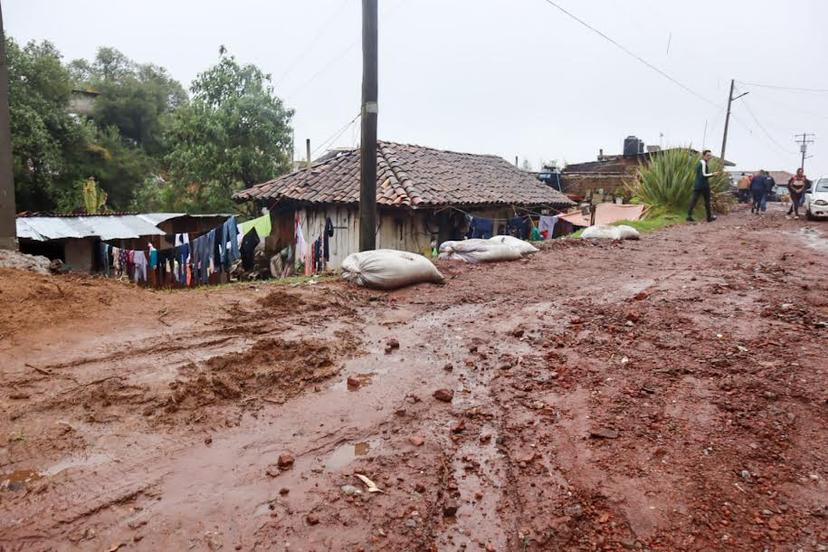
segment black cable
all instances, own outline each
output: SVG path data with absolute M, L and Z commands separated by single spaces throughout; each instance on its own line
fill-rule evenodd
M 554 7 L 583 26 L 597 34 L 627 54 L 670 81 L 694 96 L 712 105 L 719 107 L 719 104 L 707 98 L 676 79 L 667 73 L 630 50 L 604 33 L 577 16 L 567 10 L 552 0 L 544 0 L 545 2 Z
M 781 90 L 794 91 L 798 92 L 821 93 L 828 93 L 828 89 L 810 88 L 795 87 L 791 87 L 759 83 L 748 82 L 742 81 L 737 81 L 742 84 L 750 86 Z

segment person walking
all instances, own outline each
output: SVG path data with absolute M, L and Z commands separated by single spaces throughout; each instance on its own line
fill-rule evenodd
M 738 196 L 738 201 L 741 203 L 748 203 L 750 200 L 750 193 L 751 175 L 742 172 L 742 176 L 739 180 L 737 184 Z
M 710 150 L 704 150 L 701 158 L 696 166 L 694 185 L 690 203 L 688 210 L 687 221 L 693 223 L 693 212 L 700 196 L 703 196 L 707 222 L 713 222 L 717 218 L 712 214 L 711 203 L 711 190 L 709 182 L 709 178 L 720 174 L 720 171 L 713 172 L 709 172 L 708 165 L 710 159 L 712 159 L 712 155 Z
M 751 213 L 759 214 L 763 199 L 766 193 L 766 179 L 764 171 L 759 171 L 753 178 L 751 182 L 751 187 L 750 189 L 752 198 Z
M 805 191 L 810 182 L 806 177 L 802 168 L 798 168 L 795 176 L 790 179 L 787 186 L 790 194 L 791 206 L 787 214 L 789 217 L 793 212 L 794 216 L 794 219 L 799 219 L 799 207 L 802 206 Z
M 767 204 L 770 197 L 776 185 L 775 179 L 771 176 L 769 172 L 763 169 L 762 173 L 765 178 L 765 192 L 762 198 L 760 207 L 762 213 L 767 212 Z

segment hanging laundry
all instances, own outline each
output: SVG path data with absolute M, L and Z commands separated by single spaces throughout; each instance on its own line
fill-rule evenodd
M 303 233 L 298 213 L 295 213 L 295 245 L 296 255 L 295 255 L 297 266 L 299 262 L 305 261 L 306 263 L 308 246 Z
M 330 255 L 329 238 L 334 236 L 334 227 L 331 219 L 327 216 L 325 224 L 325 229 L 323 243 L 323 253 L 324 259 L 326 263 L 330 260 Z
M 190 248 L 189 240 L 188 240 L 177 248 L 177 258 L 179 265 L 179 276 L 178 281 L 182 283 L 187 283 L 187 267 L 189 266 Z
M 551 239 L 554 234 L 554 228 L 558 221 L 558 216 L 541 216 L 540 218 L 538 227 L 543 239 Z
M 240 253 L 238 243 L 238 228 L 236 223 L 235 216 L 230 216 L 220 228 L 220 265 L 223 266 L 224 270 L 229 271 L 232 263 L 240 259 Z
M 472 217 L 470 225 L 470 238 L 488 239 L 493 236 L 494 221 L 490 219 Z
M 109 253 L 110 246 L 102 241 L 99 248 L 99 256 L 101 269 L 103 273 L 108 277 L 110 272 Z
M 126 273 L 129 279 L 134 277 L 134 250 L 127 250 L 126 253 Z
M 248 272 L 254 268 L 254 264 L 255 250 L 261 240 L 260 240 L 257 228 L 253 226 L 248 233 L 246 233 L 242 239 L 240 250 L 242 262 L 242 267 Z
M 509 219 L 506 230 L 507 234 L 512 235 L 520 239 L 525 240 L 530 237 L 530 231 L 531 223 L 527 216 L 516 216 Z
M 239 224 L 239 231 L 241 235 L 245 235 L 255 228 L 260 239 L 264 239 L 272 232 L 272 223 L 270 213 L 266 213 L 260 217 Z
M 147 257 L 144 251 L 139 250 L 134 252 L 133 256 L 134 274 L 134 282 L 147 282 Z

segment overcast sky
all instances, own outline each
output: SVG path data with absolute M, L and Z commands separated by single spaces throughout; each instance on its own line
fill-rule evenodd
M 541 160 L 562 160 L 570 163 L 593 160 L 601 147 L 607 153 L 620 153 L 625 135 L 637 135 L 649 144 L 706 146 L 719 152 L 729 80 L 828 90 L 828 0 L 695 0 L 691 2 L 672 0 L 555 0 L 559 4 L 710 101 L 692 95 L 541 0 L 380 0 L 379 138 L 474 153 L 494 153 L 513 161 L 516 154 L 538 168 Z M 272 74 L 278 95 L 294 108 L 297 152 L 304 152 L 304 139 L 310 137 L 314 150 L 343 131 L 330 145 L 351 147 L 359 140 L 358 124 L 346 126 L 359 111 L 361 73 L 359 0 L 141 0 L 4 0 L 5 31 L 19 41 L 49 39 L 70 59 L 94 56 L 97 46 L 114 46 L 136 61 L 161 64 L 186 86 L 199 73 L 217 60 L 219 45 L 225 45 L 240 61 L 255 63 Z M 751 93 L 735 103 L 727 156 L 744 169 L 794 170 L 800 162 L 795 133 L 812 132 L 818 135 L 805 169 L 808 174 L 828 174 L 828 94 L 762 88 L 737 83 L 737 90 Z

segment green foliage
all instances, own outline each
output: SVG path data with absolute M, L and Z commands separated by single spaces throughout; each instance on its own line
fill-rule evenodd
M 189 212 L 233 210 L 232 193 L 241 189 L 272 178 L 289 170 L 291 133 L 290 122 L 293 114 L 274 94 L 269 77 L 252 65 L 241 65 L 231 56 L 223 55 L 217 64 L 198 76 L 191 87 L 192 99 L 189 104 L 178 109 L 172 118 L 169 135 L 170 154 L 166 158 L 171 178 L 171 184 L 179 189 L 176 194 Z
M 22 48 L 12 39 L 8 38 L 6 44 L 9 75 L 10 109 L 14 175 L 18 210 L 49 210 L 55 208 L 60 197 L 73 192 L 78 175 L 69 159 L 83 152 L 93 130 L 69 114 L 65 109 L 72 91 L 68 71 L 63 67 L 59 53 L 50 42 L 31 42 Z
M 236 211 L 230 195 L 246 186 L 273 178 L 289 168 L 292 114 L 273 93 L 270 78 L 253 65 L 242 65 L 223 53 L 218 63 L 197 77 L 192 86 L 192 103 L 183 87 L 158 65 L 136 63 L 114 48 L 100 48 L 94 60 L 76 60 L 64 65 L 59 52 L 49 42 L 31 43 L 21 48 L 9 37 L 7 47 L 10 81 L 10 100 L 17 210 L 72 211 L 85 209 L 84 182 L 93 177 L 114 210 L 169 210 L 193 212 Z M 68 112 L 74 89 L 98 92 L 91 111 L 84 115 Z
M 98 92 L 92 117 L 99 127 L 104 128 L 112 126 L 116 127 L 126 142 L 140 147 L 150 156 L 160 156 L 167 153 L 163 137 L 168 119 L 174 110 L 187 102 L 186 92 L 180 84 L 169 76 L 164 68 L 150 64 L 136 64 L 114 48 L 100 48 L 94 62 L 90 64 L 84 60 L 76 60 L 69 65 L 78 87 Z
M 687 209 L 692 193 L 695 177 L 695 172 L 699 157 L 689 149 L 676 148 L 651 156 L 649 163 L 640 166 L 635 180 L 626 186 L 634 200 L 667 212 L 681 212 Z M 729 184 L 725 175 L 719 175 L 710 178 L 711 191 L 714 199 L 714 208 L 721 210 L 726 209 Z M 717 171 L 721 168 L 716 160 L 710 162 L 710 170 Z
M 91 214 L 95 214 L 105 212 L 106 208 L 107 194 L 101 190 L 93 178 L 89 178 L 83 184 L 83 199 L 86 213 Z

